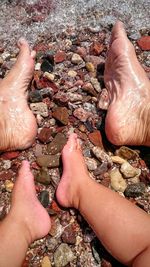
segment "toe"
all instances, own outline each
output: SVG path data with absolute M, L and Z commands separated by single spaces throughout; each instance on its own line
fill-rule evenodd
M 69 138 L 68 142 L 67 143 L 68 149 L 71 151 L 77 149 L 77 134 L 74 133 L 70 135 Z
M 112 30 L 111 41 L 111 43 L 115 40 L 119 38 L 124 38 L 122 39 L 127 38 L 126 32 L 124 26 L 124 25 L 121 21 L 117 21 L 114 26 Z
M 30 48 L 28 43 L 27 40 L 22 37 L 18 40 L 17 46 L 18 44 L 18 49 L 19 47 L 20 51 L 19 55 L 22 54 L 30 55 Z

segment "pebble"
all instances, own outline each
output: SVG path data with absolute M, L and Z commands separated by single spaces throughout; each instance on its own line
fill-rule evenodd
M 118 156 L 111 156 L 111 157 L 113 163 L 122 164 L 126 162 L 126 160 Z
M 55 55 L 54 57 L 55 63 L 61 63 L 66 60 L 66 55 L 65 51 L 58 51 Z
M 81 64 L 83 63 L 83 60 L 79 54 L 74 53 L 71 59 L 71 62 L 74 64 L 78 64 L 76 65 Z
M 47 168 L 43 167 L 43 169 L 42 167 L 40 171 L 36 176 L 36 181 L 45 185 L 49 185 L 51 181 L 51 177 L 49 173 L 49 170 Z
M 91 81 L 91 82 L 93 86 L 98 93 L 102 91 L 101 90 L 100 83 L 99 83 L 97 78 L 93 78 L 92 76 Z
M 12 181 L 8 180 L 6 180 L 5 183 L 5 188 L 7 192 L 11 193 L 13 189 L 14 185 L 14 183 Z
M 56 94 L 55 95 L 53 99 L 55 102 L 61 105 L 67 105 L 69 100 L 66 93 L 60 91 Z
M 88 137 L 90 141 L 91 141 L 94 146 L 97 146 L 103 148 L 102 139 L 102 137 L 100 131 L 96 130 L 94 132 L 90 133 L 89 133 Z
M 135 168 L 131 166 L 128 162 L 126 162 L 122 164 L 120 170 L 121 172 L 124 176 L 124 178 L 132 178 L 139 174 L 140 176 L 140 169 Z
M 30 107 L 32 111 L 34 114 L 38 114 L 42 116 L 43 117 L 48 117 L 49 113 L 48 115 L 48 109 L 46 104 L 42 102 L 38 103 L 34 103 L 30 104 Z
M 100 162 L 110 162 L 108 163 L 112 164 L 112 161 L 110 157 L 104 150 L 97 146 L 96 146 L 92 148 L 92 151 L 93 153 Z
M 58 240 L 55 238 L 48 236 L 47 235 L 46 241 L 46 245 L 47 249 L 51 252 L 53 252 L 58 245 Z
M 146 187 L 144 183 L 140 182 L 141 183 L 133 184 L 129 184 L 126 189 L 124 193 L 126 197 L 133 197 L 133 198 L 141 196 L 145 193 Z
M 73 70 L 69 70 L 68 72 L 68 76 L 74 78 L 77 76 L 77 72 Z
M 39 90 L 34 90 L 36 91 L 30 91 L 29 94 L 29 99 L 31 103 L 34 103 L 41 102 L 43 98 L 41 95 Z
M 96 170 L 94 172 L 95 177 L 96 176 L 101 175 L 107 172 L 108 170 L 108 163 L 107 162 L 103 162 L 102 164 L 98 166 Z
M 9 160 L 3 160 L 3 169 L 7 170 L 11 168 L 11 161 Z
M 49 258 L 50 257 L 46 256 L 42 259 L 41 266 L 42 267 L 51 267 L 51 263 Z
M 36 63 L 35 66 L 35 71 L 39 71 L 41 68 L 41 63 Z
M 90 54 L 97 56 L 99 56 L 104 49 L 104 45 L 96 41 L 95 41 L 91 44 L 90 48 L 90 52 L 89 50 Z
M 77 118 L 82 122 L 86 122 L 86 121 L 90 115 L 90 113 L 86 111 L 82 108 L 78 108 L 74 110 L 73 115 Z
M 50 81 L 54 81 L 55 77 L 55 75 L 51 73 L 47 72 L 45 72 L 44 75 L 45 79 L 46 78 Z
M 91 158 L 85 157 L 84 160 L 85 158 L 85 162 L 87 166 L 89 171 L 93 171 L 97 169 L 97 164 L 96 160 Z
M 142 36 L 137 42 L 140 48 L 144 51 L 149 51 L 150 49 L 150 36 Z
M 44 127 L 44 129 L 43 127 L 38 135 L 38 140 L 42 142 L 43 143 L 49 143 L 51 139 L 51 129 L 46 127 Z
M 41 70 L 44 72 L 53 72 L 53 68 L 54 68 L 52 64 L 47 60 L 46 59 L 42 62 L 41 66 Z
M 125 178 L 124 180 L 121 174 L 117 168 L 113 168 L 110 172 L 111 184 L 111 186 L 115 191 L 124 192 L 127 186 L 127 184 L 125 180 Z
M 52 115 L 53 117 L 64 125 L 67 125 L 69 121 L 69 113 L 67 108 L 65 107 L 58 107 L 53 111 Z
M 74 260 L 74 256 L 72 251 L 68 245 L 64 243 L 62 243 L 56 250 L 54 253 L 54 261 L 55 267 L 63 267 L 65 266 L 70 262 Z
M 98 104 L 98 108 L 104 110 L 108 110 L 109 104 L 110 102 L 108 93 L 107 89 L 104 88 L 104 90 L 103 88 L 99 96 Z
M 36 118 L 38 126 L 42 126 L 44 121 L 44 118 L 39 114 L 37 114 Z
M 41 192 L 38 197 L 40 202 L 43 206 L 44 208 L 48 207 L 49 203 L 49 192 L 45 190 Z
M 91 62 L 87 62 L 85 66 L 86 66 L 86 69 L 90 72 L 95 72 L 95 68 L 93 64 Z
M 82 89 L 84 91 L 88 93 L 93 96 L 97 97 L 97 95 L 98 95 L 93 86 L 90 82 L 87 82 L 83 84 Z
M 50 169 L 49 172 L 51 178 L 51 182 L 54 188 L 56 188 L 58 185 L 60 181 L 60 172 L 58 168 L 54 168 L 56 169 Z
M 65 228 L 61 237 L 62 241 L 65 243 L 73 245 L 76 243 L 76 233 L 71 224 L 70 226 L 66 227 Z
M 52 217 L 51 220 L 51 227 L 49 233 L 51 236 L 56 238 L 60 236 L 62 232 L 62 227 L 60 223 L 60 220 L 58 218 L 54 217 Z
M 56 122 L 57 121 L 53 118 L 49 120 L 49 122 L 50 126 L 55 126 Z
M 68 93 L 66 94 L 70 102 L 82 101 L 83 99 L 82 95 L 77 93 L 66 92 Z
M 139 157 L 139 156 L 138 152 L 127 147 L 123 146 L 121 147 L 117 150 L 116 151 L 115 153 L 116 155 L 128 160 L 133 159 L 137 158 L 135 157 Z
M 36 158 L 38 159 L 36 160 L 38 165 L 41 167 L 45 167 L 52 168 L 59 167 L 60 161 L 60 155 L 44 155 Z
M 60 152 L 60 154 L 63 148 L 67 142 L 67 139 L 64 134 L 60 133 L 59 132 L 48 146 L 47 148 L 49 153 L 50 154 L 54 155 Z

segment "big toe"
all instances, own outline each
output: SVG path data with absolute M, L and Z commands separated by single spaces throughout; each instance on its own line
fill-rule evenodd
M 121 21 L 117 21 L 113 27 L 112 32 L 111 39 L 111 43 L 113 43 L 113 41 L 119 38 L 123 38 L 123 39 L 127 38 L 126 32 L 124 26 L 124 25 Z

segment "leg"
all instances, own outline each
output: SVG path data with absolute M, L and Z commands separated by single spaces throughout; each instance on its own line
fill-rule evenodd
M 30 50 L 28 43 L 24 39 L 20 39 L 17 46 L 21 49 L 16 63 L 12 69 L 9 73 L 4 79 L 0 81 L 0 114 L 4 114 L 0 118 L 0 151 L 20 149 L 24 149 L 30 146 L 33 142 L 35 138 L 37 131 L 37 127 L 36 120 L 34 116 L 28 106 L 27 101 L 27 90 L 28 86 L 33 74 L 34 68 L 34 62 L 35 52 Z
M 67 207 L 71 206 L 77 208 L 91 226 L 108 251 L 117 259 L 124 264 L 128 265 L 132 264 L 139 254 L 140 254 L 150 246 L 150 219 L 147 214 L 116 193 L 105 187 L 97 183 L 89 177 L 77 138 L 76 134 L 72 134 L 66 146 L 64 147 L 62 155 L 63 159 L 64 170 L 62 178 L 57 190 L 56 195 L 59 202 L 62 206 Z M 141 267 L 147 267 L 142 260 Z M 132 265 L 137 267 L 140 265 Z M 148 255 L 150 261 L 150 254 L 149 256 Z
M 12 203 L 10 211 L 6 218 L 1 222 L 0 227 L 0 234 L 1 238 L 0 247 L 0 266 L 7 267 L 9 266 L 14 267 L 20 267 L 25 257 L 26 252 L 29 245 L 35 240 L 41 238 L 47 234 L 50 228 L 50 218 L 46 211 L 37 199 L 35 189 L 33 176 L 30 170 L 29 163 L 26 161 L 24 161 L 20 170 L 19 175 L 15 184 L 12 195 Z
M 128 39 L 123 26 L 122 22 L 117 22 L 113 28 L 110 49 L 108 54 L 108 58 L 106 62 L 104 77 L 106 86 L 109 92 L 111 101 L 106 118 L 106 122 L 105 126 L 106 134 L 109 140 L 113 143 L 117 145 L 127 144 L 128 145 L 143 145 L 150 146 L 150 82 L 143 69 L 137 59 L 134 48 L 130 41 Z

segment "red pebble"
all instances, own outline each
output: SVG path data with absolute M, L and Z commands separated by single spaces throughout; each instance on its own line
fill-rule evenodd
M 2 158 L 6 160 L 9 160 L 14 159 L 18 157 L 20 153 L 19 151 L 13 151 L 11 152 L 6 152 L 1 155 L 1 159 Z
M 40 168 L 37 164 L 36 162 L 33 162 L 30 164 L 31 168 L 32 168 L 36 170 L 39 170 Z
M 54 61 L 55 59 L 55 63 L 60 63 L 66 60 L 66 53 L 63 51 L 59 51 L 55 54 Z
M 38 135 L 38 138 L 41 142 L 46 143 L 50 142 L 51 135 L 51 131 L 50 128 L 48 128 L 44 127 L 40 132 Z
M 103 148 L 102 139 L 102 137 L 100 131 L 96 130 L 94 132 L 90 133 L 89 133 L 88 137 L 91 142 L 96 146 L 98 146 L 102 148 Z
M 104 45 L 96 41 L 95 42 L 94 41 L 90 47 L 90 54 L 92 55 L 99 56 L 104 49 Z
M 146 51 L 150 50 L 150 36 L 142 36 L 137 42 L 139 46 L 142 50 Z
M 55 201 L 53 200 L 51 204 L 51 208 L 56 212 L 60 212 L 61 210 Z

